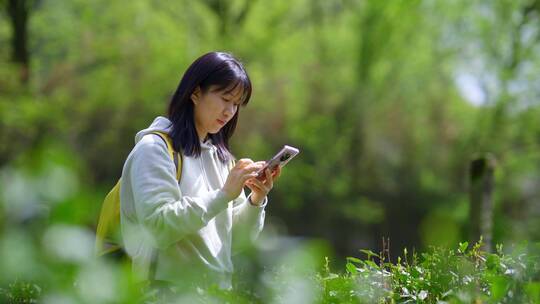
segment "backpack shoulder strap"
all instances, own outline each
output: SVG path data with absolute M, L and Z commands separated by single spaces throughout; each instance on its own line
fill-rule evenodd
M 170 156 L 173 160 L 176 168 L 176 175 L 177 181 L 180 181 L 182 169 L 182 161 L 181 154 L 179 157 L 179 153 L 174 150 L 173 143 L 171 138 L 167 133 L 159 131 L 155 131 L 150 133 L 150 134 L 154 134 L 158 136 L 165 142 Z

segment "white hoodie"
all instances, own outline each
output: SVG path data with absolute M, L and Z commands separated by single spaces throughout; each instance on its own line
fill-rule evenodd
M 229 168 L 219 160 L 215 146 L 210 142 L 201 142 L 201 155 L 197 157 L 182 156 L 182 171 L 180 183 L 177 183 L 174 163 L 170 157 L 165 142 L 158 136 L 150 133 L 154 131 L 170 132 L 171 123 L 166 117 L 157 117 L 149 127 L 137 133 L 135 137 L 136 144 L 124 164 L 121 182 L 121 220 L 122 236 L 125 248 L 133 261 L 134 270 L 141 274 L 143 279 L 148 277 L 148 270 L 153 252 L 158 252 L 155 279 L 182 284 L 204 278 L 204 283 L 216 283 L 222 288 L 230 288 L 233 269 L 231 254 L 237 253 L 247 243 L 254 241 L 264 226 L 266 198 L 261 207 L 251 206 L 243 191 L 239 197 L 231 201 L 221 189 L 229 173 Z

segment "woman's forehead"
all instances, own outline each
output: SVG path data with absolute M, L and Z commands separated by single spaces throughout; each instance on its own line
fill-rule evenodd
M 212 91 L 216 91 L 222 93 L 226 95 L 237 96 L 239 97 L 242 96 L 244 89 L 242 84 L 239 81 L 224 88 L 222 88 L 217 87 Z

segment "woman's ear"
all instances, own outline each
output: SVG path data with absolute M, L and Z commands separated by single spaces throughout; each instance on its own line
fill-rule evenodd
M 199 86 L 197 86 L 191 95 L 191 99 L 195 106 L 199 101 L 199 99 L 201 94 L 201 90 Z

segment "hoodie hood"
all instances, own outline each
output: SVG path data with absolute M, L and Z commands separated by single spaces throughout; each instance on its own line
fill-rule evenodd
M 157 116 L 154 120 L 149 127 L 139 131 L 135 136 L 135 143 L 137 143 L 146 135 L 150 133 L 158 131 L 163 132 L 169 134 L 172 129 L 172 122 L 168 118 L 161 116 Z M 201 149 L 215 149 L 215 147 L 210 139 L 205 141 L 206 142 L 200 141 Z
M 150 133 L 158 131 L 163 132 L 169 134 L 172 128 L 172 124 L 170 120 L 165 117 L 161 116 L 157 116 L 148 128 L 141 130 L 136 134 L 135 139 L 135 143 L 137 143 L 146 135 Z

